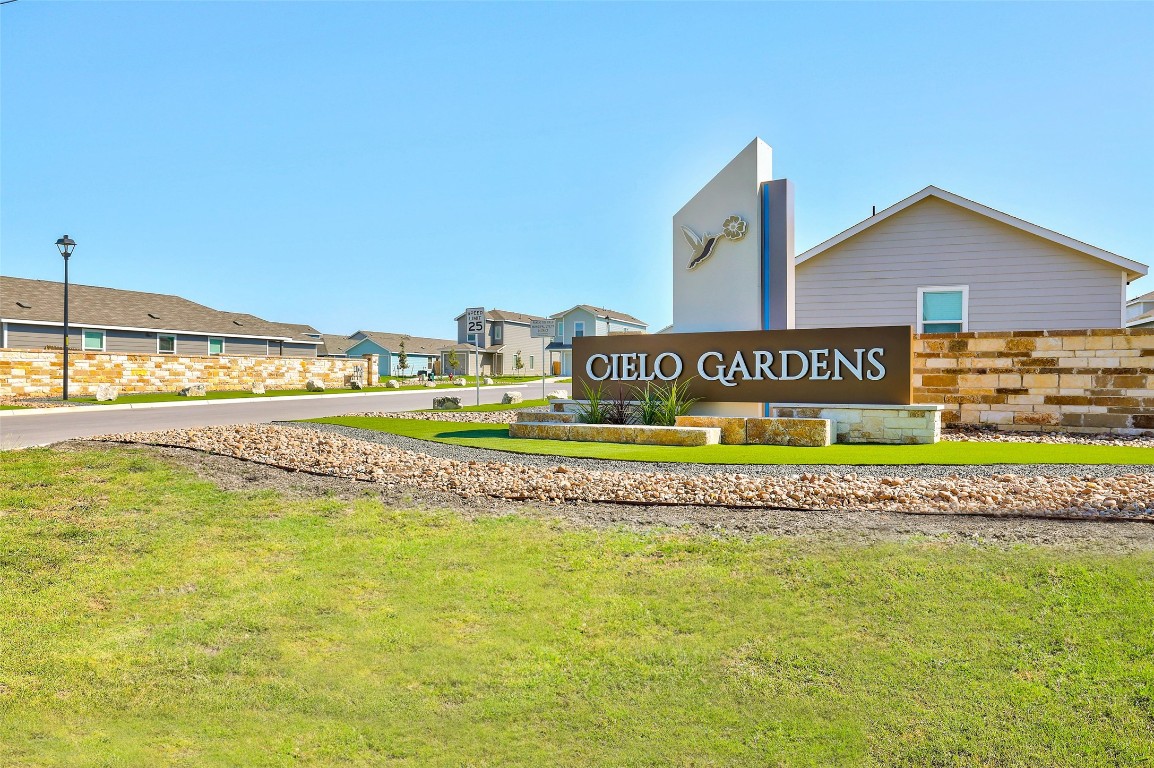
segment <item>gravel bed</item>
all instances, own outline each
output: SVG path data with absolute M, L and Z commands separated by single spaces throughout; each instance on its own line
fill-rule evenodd
M 104 440 L 190 448 L 279 467 L 391 485 L 450 492 L 466 498 L 489 496 L 521 501 L 693 505 L 810 510 L 861 510 L 942 514 L 1043 514 L 1092 518 L 1154 519 L 1154 472 L 1032 476 L 1003 471 L 995 475 L 899 476 L 871 476 L 841 468 L 823 475 L 802 471 L 794 476 L 741 473 L 681 473 L 637 471 L 635 463 L 629 471 L 583 468 L 564 463 L 546 467 L 508 461 L 483 461 L 441 457 L 355 437 L 332 430 L 274 425 L 241 425 L 104 436 Z
M 1109 476 L 1154 472 L 1154 467 L 1146 465 L 1019 464 L 1009 465 L 832 465 L 824 464 L 802 465 L 692 464 L 668 462 L 645 462 L 579 458 L 517 453 L 454 445 L 417 439 L 374 430 L 367 430 L 332 424 L 293 422 L 276 422 L 282 426 L 331 432 L 356 439 L 421 453 L 438 458 L 485 462 L 502 462 L 548 469 L 560 464 L 590 471 L 653 472 L 682 475 L 741 474 L 755 476 L 794 478 L 804 473 L 853 473 L 865 477 L 891 477 L 937 479 L 947 479 L 951 477 L 991 477 L 1009 472 L 1022 475 L 1080 476 L 1084 475 Z
M 467 519 L 517 515 L 540 519 L 550 524 L 604 530 L 631 530 L 643 533 L 675 531 L 700 535 L 749 537 L 757 535 L 824 540 L 853 545 L 889 542 L 962 545 L 971 547 L 1048 546 L 1080 551 L 1121 553 L 1154 552 L 1154 525 L 1142 522 L 1118 522 L 1089 524 L 1084 521 L 1021 516 L 997 517 L 954 515 L 920 515 L 862 510 L 813 510 L 741 509 L 695 506 L 639 506 L 575 502 L 547 504 L 482 497 L 466 498 L 448 492 L 368 483 L 339 477 L 313 475 L 185 448 L 134 446 L 231 491 L 270 489 L 289 499 L 334 498 L 348 501 L 370 497 L 393 509 L 449 510 Z M 119 449 L 115 445 L 78 441 L 57 445 L 56 450 Z
M 1005 432 L 988 429 L 968 428 L 943 430 L 941 437 L 942 441 L 962 442 L 1037 443 L 1118 446 L 1154 448 L 1154 433 L 1146 433 L 1142 435 L 1083 434 L 1063 432 Z

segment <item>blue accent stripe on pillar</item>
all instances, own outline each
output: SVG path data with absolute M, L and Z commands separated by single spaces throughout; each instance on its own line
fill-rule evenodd
M 761 185 L 761 255 L 763 330 L 769 330 L 771 326 L 771 243 L 770 232 L 771 210 L 771 197 L 769 184 L 764 181 Z M 770 403 L 763 403 L 763 417 L 770 417 Z

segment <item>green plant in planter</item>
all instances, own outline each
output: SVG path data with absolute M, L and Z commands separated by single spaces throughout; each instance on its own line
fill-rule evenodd
M 594 424 L 602 424 L 607 423 L 608 414 L 605 401 L 606 397 L 603 386 L 599 383 L 595 388 L 591 388 L 586 382 L 582 382 L 584 402 L 577 403 L 577 411 L 578 417 L 583 423 Z
M 666 385 L 648 383 L 644 389 L 636 388 L 634 393 L 638 402 L 637 410 L 642 424 L 657 426 L 675 426 L 677 417 L 686 415 L 694 403 L 698 402 L 701 398 L 692 398 L 688 395 L 690 378 L 683 382 L 674 381 Z
M 615 396 L 606 397 L 604 409 L 605 413 L 605 423 L 619 425 L 633 424 L 638 422 L 636 405 L 630 400 L 630 396 L 619 388 Z

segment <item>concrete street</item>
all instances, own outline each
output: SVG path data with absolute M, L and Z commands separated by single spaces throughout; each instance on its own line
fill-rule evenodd
M 430 408 L 434 397 L 458 396 L 464 406 L 476 404 L 476 388 L 470 388 L 310 397 L 295 396 L 207 401 L 199 403 L 157 404 L 155 408 L 142 405 L 129 409 L 111 409 L 107 406 L 88 406 L 76 410 L 0 411 L 0 449 L 22 448 L 111 433 L 158 430 L 198 426 L 252 423 L 314 418 L 360 412 L 413 410 Z M 520 391 L 526 400 L 541 397 L 540 383 L 481 387 L 481 403 L 497 403 L 509 391 Z

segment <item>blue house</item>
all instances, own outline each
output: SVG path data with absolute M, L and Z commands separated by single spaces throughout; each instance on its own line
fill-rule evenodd
M 433 371 L 439 373 L 439 350 L 455 342 L 451 340 L 412 336 L 407 334 L 366 331 L 361 330 L 342 340 L 334 339 L 332 343 L 326 338 L 326 353 L 333 356 L 360 357 L 367 354 L 377 354 L 379 358 L 379 376 L 414 376 L 423 371 Z M 402 372 L 399 359 L 402 343 L 407 359 L 407 368 Z

